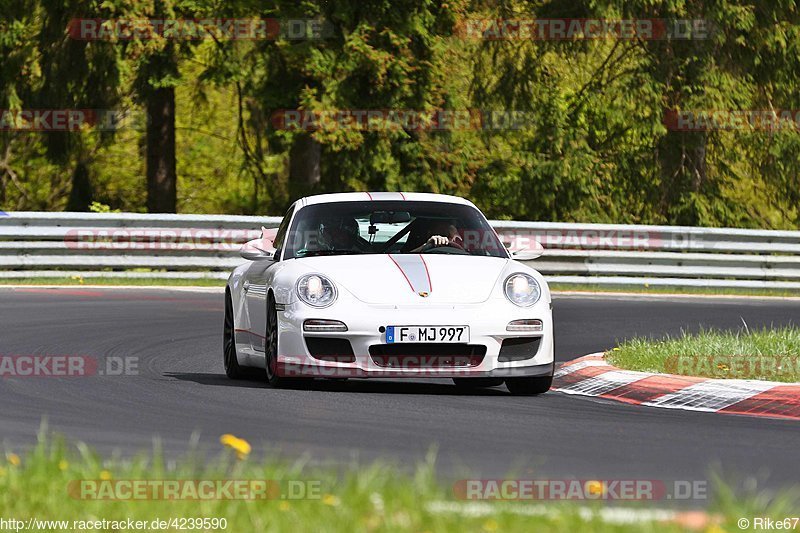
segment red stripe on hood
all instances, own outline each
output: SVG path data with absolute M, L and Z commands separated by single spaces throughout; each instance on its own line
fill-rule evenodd
M 412 292 L 416 292 L 411 282 L 405 272 L 400 265 L 396 262 L 394 258 L 393 258 L 390 253 L 388 256 L 392 261 L 401 273 L 407 282 L 412 291 Z

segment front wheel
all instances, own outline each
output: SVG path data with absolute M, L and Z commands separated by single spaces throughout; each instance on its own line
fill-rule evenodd
M 225 312 L 223 334 L 223 364 L 226 375 L 231 379 L 241 379 L 245 377 L 244 369 L 238 363 L 236 352 L 235 327 L 234 328 L 233 308 L 230 293 L 226 290 L 225 301 Z
M 548 391 L 551 387 L 553 379 L 552 375 L 546 376 L 525 377 L 511 378 L 505 380 L 506 386 L 513 395 L 535 395 L 542 394 Z
M 267 309 L 266 326 L 266 377 L 269 385 L 275 388 L 285 387 L 291 384 L 294 380 L 288 379 L 279 375 L 278 364 L 278 320 L 274 297 L 270 295 L 268 301 Z

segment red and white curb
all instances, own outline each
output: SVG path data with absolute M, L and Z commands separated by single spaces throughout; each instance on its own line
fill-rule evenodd
M 732 379 L 716 379 L 622 370 L 607 363 L 601 353 L 596 353 L 565 363 L 555 371 L 553 389 L 563 393 L 596 397 L 652 407 L 800 420 L 800 383 L 785 384 L 765 381 Z

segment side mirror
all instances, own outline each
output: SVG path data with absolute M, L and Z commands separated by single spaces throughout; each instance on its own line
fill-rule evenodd
M 520 250 L 512 253 L 512 258 L 519 261 L 526 261 L 536 259 L 543 255 L 543 250 Z
M 544 252 L 544 248 L 539 242 L 534 240 L 529 248 L 525 248 L 512 252 L 512 258 L 516 260 L 523 261 L 533 260 L 542 256 Z
M 273 253 L 258 249 L 255 248 L 251 249 L 247 249 L 243 247 L 240 252 L 240 255 L 245 259 L 251 261 L 256 261 L 272 259 L 273 257 Z
M 240 255 L 245 259 L 251 261 L 269 260 L 274 258 L 275 250 L 272 244 L 272 240 L 268 238 L 264 238 L 262 234 L 262 238 L 251 240 L 243 245 L 240 251 Z

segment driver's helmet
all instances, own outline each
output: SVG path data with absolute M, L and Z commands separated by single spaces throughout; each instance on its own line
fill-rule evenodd
M 352 247 L 356 242 L 359 235 L 359 227 L 358 223 L 355 219 L 348 217 L 342 217 L 338 218 L 327 218 L 321 221 L 319 228 L 319 234 L 320 242 L 332 249 Z

